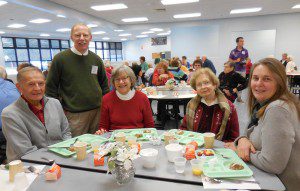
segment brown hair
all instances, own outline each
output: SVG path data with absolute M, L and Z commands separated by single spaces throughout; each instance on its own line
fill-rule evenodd
M 293 94 L 289 92 L 287 85 L 287 78 L 284 65 L 281 64 L 281 62 L 274 58 L 267 58 L 260 60 L 256 63 L 253 66 L 250 73 L 249 79 L 249 85 L 247 86 L 251 87 L 251 81 L 253 74 L 254 69 L 258 66 L 261 65 L 267 67 L 270 72 L 272 73 L 277 85 L 277 88 L 275 94 L 269 99 L 267 104 L 259 110 L 257 116 L 258 118 L 262 117 L 266 108 L 269 104 L 270 103 L 276 100 L 282 100 L 284 101 L 291 106 L 295 106 L 296 110 L 298 113 L 298 117 L 300 120 L 300 105 L 299 101 Z M 256 102 L 256 100 L 251 90 L 251 88 L 248 93 L 249 94 L 248 107 L 250 115 L 252 115 L 253 109 Z
M 168 68 L 166 64 L 162 61 L 160 62 L 156 65 L 155 69 L 161 68 L 164 69 L 165 73 L 168 74 Z
M 194 60 L 193 64 L 193 68 L 196 63 L 201 65 L 202 68 L 203 63 L 201 59 L 196 59 L 198 60 Z
M 191 79 L 190 84 L 193 89 L 196 90 L 196 81 L 199 77 L 201 75 L 207 75 L 211 83 L 217 87 L 215 88 L 218 88 L 220 84 L 218 77 L 214 74 L 210 68 L 201 68 L 197 70 L 196 70 Z
M 17 68 L 18 73 L 21 69 L 28 67 L 32 67 L 34 66 L 29 63 L 24 62 L 24 63 L 19 64 Z
M 179 67 L 180 64 L 178 60 L 174 59 L 173 59 L 170 64 L 172 67 Z

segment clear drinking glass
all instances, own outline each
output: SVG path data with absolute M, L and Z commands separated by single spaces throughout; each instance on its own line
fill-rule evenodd
M 178 173 L 184 173 L 185 169 L 186 162 L 186 158 L 182 157 L 176 157 L 174 160 L 175 167 L 175 171 Z

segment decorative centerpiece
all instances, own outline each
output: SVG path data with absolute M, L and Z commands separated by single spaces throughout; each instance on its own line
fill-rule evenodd
M 170 90 L 173 90 L 175 87 L 176 81 L 174 79 L 170 79 L 165 83 L 165 87 Z
M 138 152 L 138 147 L 134 145 L 130 146 L 126 145 L 128 144 L 123 144 L 115 142 L 116 143 L 111 143 L 106 147 L 107 151 L 109 151 L 110 155 L 108 159 L 108 172 L 111 172 L 117 181 L 118 184 L 122 185 L 128 183 L 133 179 L 135 172 L 134 166 L 132 161 L 139 157 Z

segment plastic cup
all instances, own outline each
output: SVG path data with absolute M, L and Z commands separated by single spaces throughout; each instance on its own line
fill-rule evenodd
M 192 167 L 192 171 L 193 175 L 198 176 L 200 176 L 203 172 L 203 165 L 204 161 L 200 159 L 192 159 L 190 162 Z
M 87 147 L 87 143 L 81 142 L 76 142 L 74 145 L 75 150 L 77 155 L 77 160 L 83 160 L 85 159 L 87 154 L 86 151 Z
M 146 148 L 148 149 L 143 149 L 140 151 L 140 155 L 143 162 L 142 162 L 144 167 L 147 168 L 154 168 L 156 166 L 156 162 L 158 154 L 158 150 L 151 148 Z
M 182 157 L 176 157 L 175 159 L 174 157 L 175 171 L 178 173 L 184 173 L 185 170 L 186 160 L 187 162 L 186 158 Z
M 170 162 L 174 162 L 174 158 L 178 157 L 182 157 L 183 153 L 182 152 L 183 147 L 181 145 L 177 144 L 167 144 L 169 145 L 165 146 L 165 148 L 167 152 L 168 161 Z
M 165 145 L 167 145 L 171 142 L 168 142 L 176 137 L 175 136 L 174 133 L 169 132 L 165 132 L 164 135 L 164 139 Z
M 9 180 L 10 182 L 14 182 L 14 178 L 17 173 L 24 172 L 23 168 L 23 164 L 21 160 L 13 160 L 15 161 L 11 161 L 9 164 Z
M 99 152 L 100 144 L 101 146 L 101 141 L 94 141 L 96 142 L 92 142 L 91 145 L 92 150 L 94 153 L 98 153 Z
M 20 172 L 16 174 L 15 173 L 14 182 L 14 186 L 15 184 L 14 190 L 18 191 L 19 190 L 24 190 L 29 186 L 29 182 L 27 178 L 25 173 L 24 172 Z
M 125 143 L 126 139 L 125 133 L 123 132 L 118 132 L 120 133 L 116 133 L 114 137 L 115 137 L 115 141 L 118 142 L 120 142 Z
M 203 134 L 204 138 L 204 145 L 206 149 L 212 149 L 214 145 L 215 135 L 216 134 L 212 133 L 208 132 L 209 133 L 205 133 Z
M 130 145 L 131 147 L 131 145 L 136 143 L 137 141 L 137 137 L 135 136 L 131 136 L 127 137 L 129 147 Z

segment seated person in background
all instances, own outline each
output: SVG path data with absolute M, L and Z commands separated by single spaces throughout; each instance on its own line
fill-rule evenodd
M 290 54 L 287 58 L 287 62 L 288 60 L 286 67 L 286 73 L 291 73 L 295 71 L 296 69 L 296 65 L 294 61 L 293 62 L 293 58 Z
M 287 79 L 284 66 L 280 61 L 272 58 L 267 58 L 259 61 L 253 65 L 253 69 L 250 74 L 249 95 L 248 103 L 250 115 L 250 122 L 244 134 L 235 141 L 237 148 L 232 144 L 228 143 L 224 146 L 237 150 L 238 155 L 245 161 L 250 162 L 258 168 L 269 173 L 273 173 L 277 175 L 283 183 L 287 190 L 298 190 L 300 179 L 300 167 L 299 163 L 300 151 L 300 103 L 295 96 L 290 93 L 287 87 Z
M 61 105 L 58 100 L 44 96 L 45 90 L 45 78 L 41 71 L 35 67 L 26 67 L 19 71 L 17 77 L 18 82 L 16 85 L 22 96 L 15 102 L 4 109 L 2 115 L 3 132 L 7 141 L 7 145 L 6 152 L 8 161 L 19 159 L 24 155 L 34 151 L 38 149 L 43 148 L 61 141 L 71 138 L 71 134 L 66 116 L 65 116 Z
M 250 58 L 247 58 L 246 61 L 246 66 L 245 64 L 246 70 L 246 79 L 248 85 L 250 72 L 251 71 L 252 63 Z
M 219 75 L 220 85 L 220 90 L 223 92 L 227 99 L 228 99 L 232 102 L 234 102 L 237 97 L 238 97 L 237 92 L 242 90 L 246 88 L 247 87 L 247 83 L 246 79 L 236 72 L 234 70 L 235 63 L 229 61 L 224 64 L 224 72 L 223 72 Z
M 51 66 L 51 64 L 53 63 L 49 62 L 48 61 L 47 70 L 43 71 L 43 73 L 45 77 L 46 79 L 50 70 Z
M 1 116 L 3 109 L 15 101 L 20 97 L 20 93 L 19 92 L 14 84 L 10 82 L 5 80 L 6 76 L 7 76 L 6 71 L 4 67 L 0 66 L 0 146 L 1 148 L 0 149 L 3 149 L 3 155 L 0 155 L 0 165 L 6 158 L 6 156 L 4 152 L 5 150 L 6 141 L 2 131 L 2 125 Z
M 233 141 L 239 136 L 239 126 L 237 113 L 235 107 L 223 94 L 218 88 L 219 86 L 219 80 L 211 70 L 207 68 L 201 68 L 195 72 L 191 80 L 191 87 L 197 91 L 197 95 L 188 102 L 186 110 L 186 114 L 180 127 L 181 129 L 203 133 L 208 132 L 212 132 L 216 134 L 216 139 L 222 141 L 228 142 Z
M 150 78 L 153 74 L 154 70 L 153 66 L 150 62 L 148 65 L 149 68 L 144 75 L 146 82 L 149 82 Z
M 146 86 L 143 84 L 142 77 L 143 76 L 142 67 L 139 65 L 137 65 L 133 64 L 132 67 L 131 67 L 134 73 L 136 78 L 136 82 L 135 82 L 134 86 L 136 90 L 140 90 Z
M 203 55 L 202 58 L 203 65 L 201 66 L 204 68 L 209 68 L 214 72 L 212 73 L 216 74 L 216 70 L 211 60 L 208 59 L 207 56 Z
M 109 60 L 106 60 L 104 63 L 105 68 L 106 72 L 108 72 L 110 75 L 113 69 L 113 66 L 112 68 L 111 64 Z
M 155 58 L 154 63 L 154 65 L 157 65 L 161 60 L 161 58 Z
M 171 62 L 171 67 L 168 68 L 170 72 L 174 75 L 174 77 L 178 84 L 179 83 L 183 80 L 186 81 L 188 77 L 180 68 L 180 64 L 179 61 L 178 61 L 175 59 L 174 58 Z
M 99 129 L 95 134 L 102 134 L 107 131 L 112 130 L 119 129 L 142 128 L 154 128 L 154 122 L 153 118 L 150 104 L 147 96 L 143 93 L 134 89 L 134 85 L 136 80 L 135 76 L 133 72 L 129 67 L 125 66 L 121 66 L 114 69 L 112 73 L 111 80 L 115 90 L 112 91 L 104 96 L 101 109 L 101 116 L 100 120 Z
M 188 76 L 187 84 L 190 84 L 190 81 L 195 71 L 196 71 L 202 67 L 202 60 L 195 60 L 193 63 L 193 71 L 190 72 Z
M 165 84 L 169 79 L 174 78 L 173 74 L 172 73 L 168 71 L 168 67 L 162 62 L 158 63 L 160 64 L 157 64 L 152 77 L 152 85 L 157 86 L 161 86 L 165 85 Z
M 189 69 L 190 68 L 190 64 L 187 60 L 187 57 L 186 56 L 182 56 L 182 65 L 187 67 Z

